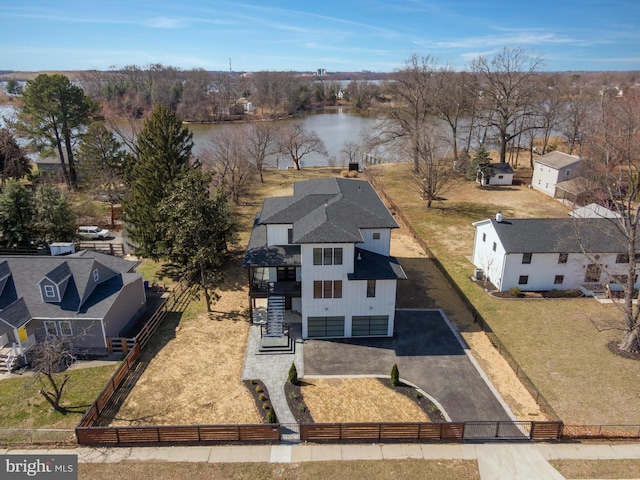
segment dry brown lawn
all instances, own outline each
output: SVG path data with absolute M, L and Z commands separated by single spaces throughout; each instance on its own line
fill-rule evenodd
M 143 352 L 142 360 L 148 362 L 146 369 L 130 393 L 113 421 L 112 425 L 170 425 L 193 424 L 248 424 L 261 422 L 252 397 L 241 381 L 242 369 L 249 328 L 246 311 L 248 304 L 246 288 L 239 288 L 244 272 L 237 257 L 229 270 L 221 290 L 221 298 L 213 307 L 214 313 L 207 315 L 203 299 L 194 301 L 177 325 L 167 322 L 158 331 L 154 340 L 162 348 Z
M 317 378 L 309 379 L 305 378 L 304 384 L 301 388 L 304 401 L 312 415 L 315 422 L 321 423 L 344 422 L 430 422 L 429 418 L 415 402 L 403 395 L 388 388 L 375 378 Z

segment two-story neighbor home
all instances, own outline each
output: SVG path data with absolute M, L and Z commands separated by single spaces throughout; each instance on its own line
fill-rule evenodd
M 256 218 L 243 264 L 248 269 L 252 307 L 259 298 L 268 298 L 269 317 L 281 322 L 281 315 L 271 315 L 283 307 L 302 314 L 302 338 L 392 336 L 394 331 L 396 291 L 397 280 L 407 278 L 396 259 L 390 256 L 391 230 L 399 227 L 396 221 L 368 182 L 354 179 L 338 178 L 325 178 L 294 183 L 293 196 L 267 198 Z
M 536 189 L 552 197 L 556 197 L 556 185 L 562 182 L 571 180 L 576 177 L 580 176 L 580 158 L 566 153 L 556 151 L 552 151 L 535 159 L 531 187 Z
M 472 264 L 500 291 L 506 291 L 515 286 L 524 291 L 540 291 L 584 288 L 588 292 L 600 284 L 625 282 L 630 262 L 636 261 L 627 254 L 626 243 L 610 218 L 546 218 L 506 219 L 499 214 L 495 218 L 472 223 L 476 229 Z M 639 286 L 636 276 L 635 288 Z
M 12 362 L 23 357 L 35 343 L 44 339 L 50 334 L 72 343 L 76 351 L 92 354 L 107 354 L 107 337 L 120 336 L 124 331 L 146 309 L 146 297 L 141 274 L 133 272 L 139 263 L 91 251 L 82 251 L 71 255 L 61 256 L 0 256 L 0 348 L 3 362 Z

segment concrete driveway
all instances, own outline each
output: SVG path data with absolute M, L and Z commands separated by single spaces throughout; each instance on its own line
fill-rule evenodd
M 439 402 L 453 421 L 484 421 L 511 420 L 510 416 L 474 364 L 439 310 L 397 310 L 396 315 L 394 338 L 341 339 L 329 340 L 306 340 L 304 344 L 304 375 L 389 375 L 394 363 L 398 365 L 401 378 L 416 385 Z

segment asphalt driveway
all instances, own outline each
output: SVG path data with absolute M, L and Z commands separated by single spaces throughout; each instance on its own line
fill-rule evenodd
M 411 382 L 436 399 L 443 407 L 452 421 L 486 421 L 511 420 L 508 414 L 466 354 L 464 349 L 438 310 L 397 310 L 394 338 L 341 339 L 329 340 L 306 340 L 304 346 L 304 375 L 389 375 L 393 364 L 397 364 L 401 378 Z

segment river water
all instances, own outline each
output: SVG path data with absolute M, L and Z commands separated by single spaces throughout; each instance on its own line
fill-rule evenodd
M 299 122 L 309 131 L 315 131 L 323 142 L 327 151 L 327 157 L 316 153 L 311 153 L 302 159 L 302 166 L 327 166 L 331 158 L 336 160 L 336 165 L 341 165 L 344 160 L 339 152 L 344 148 L 346 142 L 360 143 L 363 135 L 376 125 L 377 119 L 360 115 L 355 110 L 348 108 L 328 108 L 315 111 L 292 119 L 278 120 L 279 124 Z M 201 150 L 206 149 L 211 132 L 221 129 L 231 129 L 236 128 L 242 123 L 230 123 L 228 124 L 188 124 L 189 129 L 194 133 L 194 153 L 197 157 Z M 288 158 L 280 155 L 273 158 L 271 163 L 282 168 L 293 166 L 293 162 Z M 15 112 L 15 108 L 10 105 L 0 105 L 0 128 L 3 124 L 2 117 L 11 117 Z

